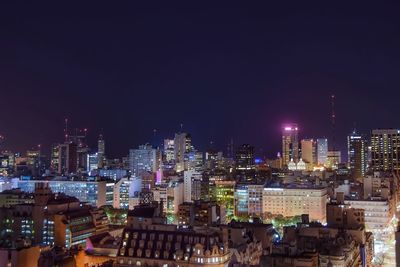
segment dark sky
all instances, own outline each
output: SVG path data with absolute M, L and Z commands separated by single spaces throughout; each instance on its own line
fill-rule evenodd
M 306 6 L 304 1 L 288 2 L 281 6 L 266 5 L 208 6 L 196 6 L 189 4 L 172 6 L 139 6 L 132 1 L 107 1 L 107 3 L 83 1 L 65 4 L 56 1 L 51 4 L 1 4 L 0 67 L 0 101 L 1 105 L 0 132 L 6 136 L 5 148 L 22 151 L 39 143 L 46 145 L 62 141 L 64 118 L 69 117 L 71 127 L 88 127 L 92 144 L 102 128 L 107 142 L 107 151 L 113 156 L 124 156 L 131 147 L 152 140 L 154 128 L 158 129 L 158 138 L 171 136 L 183 126 L 184 130 L 192 133 L 194 144 L 204 150 L 211 139 L 217 147 L 224 148 L 232 137 L 236 144 L 251 143 L 270 157 L 280 150 L 280 123 L 291 121 L 300 123 L 301 137 L 330 136 L 330 93 L 337 96 L 337 143 L 344 151 L 346 135 L 356 125 L 361 132 L 368 133 L 372 128 L 399 127 L 400 79 L 400 26 L 399 7 L 374 1 L 375 5 L 369 5 L 365 2 L 348 1 L 342 6 L 334 6 L 332 2 L 322 1 L 324 6 L 314 5 Z

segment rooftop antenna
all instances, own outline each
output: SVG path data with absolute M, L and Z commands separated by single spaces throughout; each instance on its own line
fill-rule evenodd
M 181 132 L 183 131 L 183 123 L 180 124 Z
M 65 125 L 64 132 L 65 142 L 69 141 L 68 140 L 68 118 L 65 118 Z
M 336 116 L 335 113 L 335 96 L 333 93 L 331 96 L 331 117 L 332 135 L 332 148 L 334 152 L 336 149 L 335 131 Z

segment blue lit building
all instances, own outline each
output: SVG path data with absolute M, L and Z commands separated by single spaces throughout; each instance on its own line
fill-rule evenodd
M 234 194 L 235 208 L 235 215 L 237 216 L 244 215 L 248 215 L 249 199 L 249 189 L 247 184 L 237 184 L 235 190 Z
M 113 180 L 118 180 L 124 177 L 127 177 L 128 175 L 128 171 L 125 169 L 101 169 L 99 170 L 98 171 L 98 175 L 101 177 L 105 177 L 109 178 Z
M 87 157 L 87 172 L 90 173 L 94 170 L 98 168 L 99 158 L 98 153 L 93 153 L 95 154 L 88 154 Z
M 328 154 L 328 140 L 325 138 L 318 138 L 317 141 L 317 163 L 321 165 L 325 165 L 327 164 Z
M 102 181 L 73 181 L 65 179 L 55 179 L 51 180 L 18 180 L 18 188 L 25 192 L 34 192 L 35 184 L 40 183 L 47 183 L 52 191 L 56 193 L 63 193 L 69 196 L 76 197 L 79 201 L 88 203 L 93 206 L 99 207 L 105 205 L 113 205 L 114 195 L 114 182 L 112 181 L 100 180 Z

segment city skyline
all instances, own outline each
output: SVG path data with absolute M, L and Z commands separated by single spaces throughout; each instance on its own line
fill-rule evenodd
M 0 79 L 3 109 L 13 115 L 3 117 L 0 124 L 0 133 L 6 136 L 5 148 L 23 151 L 37 144 L 50 145 L 50 140 L 57 141 L 62 133 L 64 118 L 68 117 L 75 127 L 88 127 L 90 134 L 102 133 L 112 146 L 108 152 L 115 156 L 125 155 L 128 149 L 150 141 L 155 128 L 159 136 L 169 136 L 179 131 L 182 123 L 185 131 L 192 134 L 198 146 L 204 150 L 211 141 L 222 150 L 232 138 L 236 144 L 250 143 L 272 158 L 279 150 L 280 125 L 285 122 L 296 122 L 302 125 L 300 134 L 305 138 L 316 137 L 330 138 L 330 94 L 336 94 L 336 141 L 342 153 L 346 152 L 346 135 L 356 126 L 359 132 L 367 134 L 374 128 L 396 128 L 399 124 L 395 109 L 399 83 L 394 66 L 400 56 L 396 49 L 400 41 L 394 7 L 389 5 L 359 7 L 353 2 L 339 13 L 327 6 L 300 6 L 289 10 L 283 6 L 266 4 L 256 9 L 244 6 L 193 9 L 191 5 L 177 9 L 165 8 L 148 8 L 130 3 L 113 6 L 83 4 L 80 11 L 65 9 L 53 11 L 51 5 L 42 7 L 10 3 L 3 6 L 8 11 L 4 18 L 9 26 L 0 45 L 2 57 Z M 373 106 L 374 113 L 369 112 Z
M 149 266 L 160 267 L 237 267 L 258 266 L 281 267 L 400 267 L 400 120 L 398 115 L 400 44 L 399 3 L 317 2 L 246 2 L 201 6 L 201 2 L 135 2 L 85 1 L 78 4 L 2 2 L 0 54 L 0 212 L 0 267 L 39 267 L 46 266 L 105 267 Z
M 91 152 L 95 152 L 100 139 L 103 147 L 105 139 L 102 133 L 96 134 L 89 134 L 87 128 L 81 129 L 75 128 L 67 133 L 64 124 L 63 135 L 57 140 L 52 140 L 44 145 L 42 144 L 33 145 L 23 150 L 12 150 L 7 145 L 6 139 L 3 135 L 4 140 L 0 144 L 0 150 L 24 154 L 28 151 L 40 150 L 43 156 L 51 157 L 50 156 L 52 148 L 55 144 L 62 144 L 65 140 L 67 136 L 73 138 L 76 134 L 78 137 L 81 132 L 84 132 L 85 142 Z M 165 141 L 171 139 L 175 135 L 181 133 L 186 133 L 192 135 L 190 132 L 183 131 L 182 125 L 180 131 L 164 136 L 156 135 L 157 131 L 153 129 L 153 135 L 148 138 L 148 140 L 131 146 L 126 148 L 125 155 L 124 153 L 117 155 L 111 153 L 107 153 L 110 158 L 120 158 L 129 155 L 129 151 L 143 145 L 150 145 L 155 148 L 163 150 L 165 149 Z M 255 156 L 263 158 L 276 158 L 278 154 L 282 156 L 284 150 L 281 143 L 282 139 L 282 135 L 287 130 L 284 126 L 291 125 L 299 125 L 292 122 L 280 124 L 281 136 L 277 136 L 277 140 L 273 147 L 280 147 L 275 153 L 267 150 L 263 147 L 255 147 Z M 196 144 L 201 143 L 201 136 L 200 139 L 195 139 L 196 147 L 205 154 L 210 149 L 220 151 L 225 154 L 229 154 L 229 147 L 234 139 L 226 140 L 225 148 L 223 145 L 216 145 L 214 141 L 210 140 L 210 142 L 203 147 Z M 332 140 L 332 134 L 328 138 L 324 136 L 305 136 L 300 134 L 297 138 L 297 149 L 301 154 L 301 144 L 303 141 L 315 139 L 315 141 L 321 139 Z M 342 162 L 347 162 L 348 158 L 348 139 L 345 143 L 341 142 L 338 146 L 337 142 L 335 150 L 342 152 Z M 374 130 L 378 130 L 383 128 L 375 128 L 362 135 L 367 136 L 366 142 L 371 143 L 371 135 Z M 253 143 L 248 142 L 241 143 L 233 143 L 234 145 L 233 150 L 240 149 L 241 145 L 248 143 L 253 146 Z M 351 132 L 345 136 L 347 140 L 351 134 L 355 131 L 360 132 L 354 127 Z M 299 128 L 296 127 L 296 132 L 301 132 L 301 124 Z M 334 149 L 328 141 L 330 151 Z M 112 150 L 113 144 L 111 144 L 108 149 Z M 395 128 L 386 128 L 390 130 L 398 130 Z M 292 157 L 288 156 L 288 160 L 292 159 Z

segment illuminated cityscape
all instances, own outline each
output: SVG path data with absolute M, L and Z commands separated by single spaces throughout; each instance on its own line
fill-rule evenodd
M 305 3 L 282 6 L 278 3 L 254 5 L 200 7 L 192 3 L 145 6 L 145 3 L 99 3 L 71 6 L 8 3 L 4 5 L 4 32 L 0 46 L 0 90 L 2 114 L 0 121 L 0 267 L 130 267 L 134 266 L 177 267 L 356 267 L 400 266 L 400 123 L 397 109 L 400 96 L 397 63 L 400 59 L 400 26 L 397 7 L 388 3 L 332 5 L 309 6 Z

